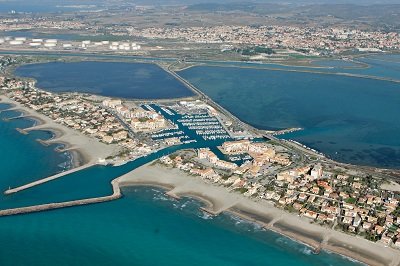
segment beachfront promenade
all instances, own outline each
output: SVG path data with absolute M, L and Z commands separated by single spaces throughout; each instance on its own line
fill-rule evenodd
M 3 193 L 7 195 L 15 193 L 43 184 L 54 180 L 81 170 L 91 167 L 97 164 L 98 163 L 91 163 L 66 171 L 62 172 L 58 174 L 42 179 L 29 183 L 25 185 L 10 189 L 7 190 Z
M 77 200 L 63 202 L 57 203 L 52 203 L 32 206 L 16 208 L 3 210 L 0 211 L 0 216 L 6 216 L 36 212 L 45 211 L 49 210 L 69 207 L 86 205 L 91 204 L 100 203 L 115 200 L 121 198 L 122 194 L 119 185 L 119 178 L 112 180 L 111 184 L 113 189 L 113 194 L 108 196 L 92 198 Z

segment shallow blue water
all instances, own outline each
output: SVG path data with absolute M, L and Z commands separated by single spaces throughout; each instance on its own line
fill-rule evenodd
M 101 204 L 77 207 L 10 217 L 0 217 L 0 265 L 167 265 L 350 265 L 358 265 L 339 256 L 322 252 L 318 255 L 312 255 L 310 249 L 289 239 L 264 230 L 250 223 L 245 222 L 226 214 L 212 219 L 199 211 L 200 203 L 190 199 L 184 199 L 178 202 L 166 197 L 162 191 L 149 188 L 132 188 L 123 190 L 124 196 L 121 200 Z M 23 119 L 19 119 L 6 122 L 0 119 L 0 161 L 2 172 L 0 180 L 0 187 L 3 192 L 9 184 L 16 185 L 31 181 L 60 171 L 59 164 L 67 159 L 61 154 L 54 152 L 53 148 L 40 145 L 35 139 L 39 137 L 48 138 L 52 135 L 45 132 L 32 132 L 28 135 L 22 135 L 15 130 L 16 127 L 29 127 L 34 122 Z M 5 208 L 111 194 L 110 180 L 152 159 L 150 157 L 118 167 L 95 167 L 82 171 L 11 196 L 0 196 L 0 209 Z M 19 114 L 15 112 L 1 112 L 1 117 L 12 117 Z M 0 110 L 7 107 L 0 104 Z M 167 153 L 179 148 L 175 147 Z
M 35 78 L 37 81 L 37 87 L 55 92 L 85 92 L 105 96 L 125 98 L 154 99 L 163 99 L 193 96 L 193 93 L 177 80 L 155 64 L 135 63 L 92 62 L 85 62 L 67 63 L 56 62 L 52 63 L 24 65 L 18 68 L 14 73 L 19 76 Z
M 179 72 L 182 76 L 242 120 L 260 129 L 280 129 L 292 127 L 302 127 L 306 130 L 283 136 L 294 139 L 323 152 L 333 158 L 340 161 L 366 165 L 400 168 L 400 141 L 398 137 L 400 133 L 400 83 L 335 75 L 279 71 L 225 67 L 216 67 L 198 66 Z
M 46 265 L 50 263 L 60 265 L 294 265 L 354 265 L 354 263 L 335 255 L 331 255 L 323 252 L 319 255 L 311 255 L 309 249 L 288 239 L 226 215 L 211 220 L 198 210 L 199 203 L 189 199 L 176 202 L 169 199 L 159 190 L 142 188 L 125 191 L 125 198 L 121 200 L 102 204 L 13 217 L 0 218 L 0 265 Z M 17 256 L 23 252 L 24 256 Z

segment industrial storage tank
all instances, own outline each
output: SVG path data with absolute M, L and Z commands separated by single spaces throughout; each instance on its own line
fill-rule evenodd
M 48 48 L 56 47 L 57 44 L 55 43 L 47 43 L 47 42 L 43 45 Z
M 24 37 L 17 37 L 13 40 L 18 41 L 24 41 L 22 42 L 26 41 L 26 38 Z
M 19 40 L 12 40 L 8 43 L 11 45 L 22 45 L 23 43 L 23 41 Z
M 49 43 L 55 44 L 59 41 L 56 39 L 48 39 L 44 42 Z
M 39 42 L 33 42 L 29 43 L 29 46 L 33 47 L 37 47 L 41 46 L 41 43 Z

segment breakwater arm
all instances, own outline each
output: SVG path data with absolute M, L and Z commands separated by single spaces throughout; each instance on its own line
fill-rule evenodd
M 3 194 L 7 195 L 11 194 L 37 186 L 42 184 L 59 178 L 72 173 L 91 167 L 97 164 L 95 163 L 91 163 L 66 171 L 62 172 L 58 174 L 42 179 L 29 183 L 25 185 L 10 189 L 6 190 Z
M 69 201 L 57 203 L 52 203 L 32 206 L 16 208 L 3 210 L 0 211 L 0 216 L 7 216 L 37 212 L 45 211 L 50 210 L 70 207 L 77 206 L 92 204 L 100 203 L 115 200 L 122 197 L 122 193 L 118 184 L 120 178 L 116 178 L 111 182 L 113 190 L 113 194 L 108 196 L 85 199 Z

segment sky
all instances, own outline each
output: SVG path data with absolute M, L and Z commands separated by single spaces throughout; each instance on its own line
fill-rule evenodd
M 285 4 L 292 3 L 304 5 L 305 4 L 340 4 L 347 3 L 364 5 L 377 4 L 400 4 L 400 0 L 0 0 L 0 12 L 8 12 L 12 10 L 19 12 L 55 12 L 79 10 L 83 7 L 76 7 L 76 5 L 98 5 L 100 6 L 105 3 L 110 4 L 126 3 L 144 5 L 172 5 L 170 4 L 188 5 L 200 3 L 216 3 L 220 4 L 227 3 L 253 2 L 266 3 L 281 3 Z
M 304 4 L 306 3 L 319 4 L 340 4 L 344 3 L 359 4 L 382 4 L 387 3 L 400 4 L 400 0 L 28 0 L 0 0 L 0 3 L 14 3 L 30 5 L 43 5 L 44 3 L 63 4 L 65 5 L 73 3 L 76 4 L 97 4 L 105 2 L 116 2 L 145 3 L 149 4 L 156 3 L 162 3 L 166 4 L 171 3 L 190 4 L 197 3 L 218 3 L 241 2 L 248 2 L 271 3 L 300 3 Z

